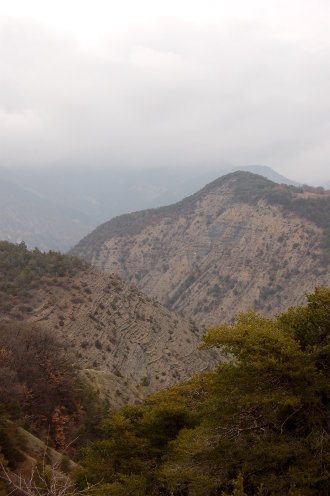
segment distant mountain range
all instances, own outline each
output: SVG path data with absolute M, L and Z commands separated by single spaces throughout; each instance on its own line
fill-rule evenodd
M 330 282 L 330 192 L 317 188 L 280 185 L 249 172 L 235 172 L 217 179 L 195 194 L 167 207 L 146 210 L 117 217 L 103 224 L 80 242 L 70 253 L 81 257 L 109 272 L 115 272 L 147 294 L 156 298 L 170 308 L 192 317 L 200 324 L 213 325 L 232 319 L 237 312 L 251 308 L 266 314 L 270 312 L 279 313 L 292 305 L 302 304 L 307 292 L 312 292 L 315 286 L 328 286 Z
M 0 229 L 0 238 L 14 242 L 25 240 L 30 249 L 36 246 L 41 250 L 56 249 L 66 252 L 84 236 L 100 224 L 117 215 L 148 208 L 157 207 L 178 201 L 202 187 L 203 185 L 233 169 L 227 165 L 217 167 L 174 167 L 150 169 L 103 168 L 83 167 L 66 167 L 62 166 L 36 169 L 0 169 L 0 204 L 1 208 Z M 240 167 L 240 169 L 258 173 L 278 183 L 292 184 L 296 183 L 278 174 L 269 167 L 259 166 Z
M 30 248 L 37 246 L 40 250 L 59 249 L 65 250 L 69 247 L 80 237 L 84 236 L 94 225 L 88 216 L 58 202 L 48 199 L 37 192 L 28 189 L 7 180 L 0 179 L 0 206 L 1 210 L 0 225 L 0 239 L 10 241 L 16 243 L 24 240 Z

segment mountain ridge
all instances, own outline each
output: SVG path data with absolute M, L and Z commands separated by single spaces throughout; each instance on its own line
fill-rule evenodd
M 251 308 L 260 311 L 272 307 L 277 312 L 302 301 L 305 293 L 317 286 L 328 283 L 330 219 L 329 212 L 330 192 L 319 188 L 278 185 L 260 176 L 246 172 L 235 172 L 219 178 L 192 195 L 172 205 L 124 215 L 113 219 L 103 224 L 85 238 L 70 252 L 88 260 L 98 267 L 110 272 L 116 272 L 126 280 L 137 285 L 139 289 L 165 303 L 168 307 L 192 316 L 199 324 L 214 325 L 225 319 L 231 319 L 236 311 Z M 283 298 L 275 305 L 271 298 Z M 299 281 L 300 289 L 294 287 Z
M 205 164 L 188 167 L 173 166 L 149 169 L 137 168 L 102 167 L 72 166 L 60 164 L 38 168 L 0 169 L 0 189 L 2 200 L 2 216 L 0 222 L 0 238 L 15 242 L 23 239 L 32 250 L 36 246 L 43 250 L 52 249 L 66 251 L 73 247 L 80 239 L 93 229 L 110 218 L 128 212 L 157 207 L 175 202 L 199 189 L 206 183 L 235 169 L 250 170 L 277 181 L 292 184 L 296 183 L 278 174 L 269 167 L 256 165 L 237 167 L 219 162 L 219 164 Z M 8 194 L 8 183 L 16 190 Z

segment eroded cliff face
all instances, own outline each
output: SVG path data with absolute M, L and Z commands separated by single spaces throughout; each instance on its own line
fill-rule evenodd
M 311 215 L 303 213 L 304 204 L 297 213 L 295 201 L 306 199 L 320 200 L 320 208 L 325 208 L 324 215 L 329 215 L 328 195 L 296 190 L 266 182 L 265 187 L 270 189 L 271 200 L 258 192 L 258 184 L 253 189 L 251 198 L 242 188 L 242 181 L 254 175 L 231 175 L 208 186 L 198 193 L 175 205 L 155 210 L 140 212 L 116 218 L 100 227 L 76 246 L 73 252 L 108 272 L 116 272 L 124 279 L 135 284 L 139 289 L 177 311 L 196 320 L 199 325 L 212 326 L 225 321 L 230 321 L 236 313 L 250 308 L 265 314 L 278 313 L 292 305 L 303 304 L 306 293 L 312 292 L 315 286 L 329 286 L 330 280 L 326 256 L 329 248 L 325 243 L 324 229 L 314 222 Z M 281 201 L 276 201 L 275 193 L 279 196 Z
M 214 368 L 221 357 L 213 351 L 200 351 L 201 333 L 193 324 L 163 307 L 159 302 L 144 295 L 124 282 L 117 276 L 106 274 L 91 267 L 69 277 L 59 278 L 57 285 L 50 281 L 32 292 L 32 296 L 27 312 L 18 314 L 21 320 L 38 324 L 56 334 L 66 345 L 73 362 L 85 370 L 84 375 L 101 394 L 107 396 L 115 407 L 143 397 L 150 392 L 154 392 L 183 380 L 191 378 L 194 374 Z

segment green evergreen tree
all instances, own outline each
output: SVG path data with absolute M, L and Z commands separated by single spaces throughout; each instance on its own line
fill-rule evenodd
M 136 490 L 136 495 L 214 496 L 221 495 L 252 496 L 316 496 L 329 494 L 329 363 L 330 290 L 318 288 L 309 298 L 307 306 L 289 310 L 284 314 L 272 320 L 250 312 L 238 316 L 233 325 L 223 325 L 209 331 L 204 340 L 204 347 L 220 347 L 233 358 L 227 363 L 221 363 L 215 372 L 201 375 L 188 382 L 153 396 L 143 406 L 126 408 L 108 420 L 105 427 L 105 439 L 90 446 L 85 453 L 85 458 L 79 480 L 103 481 L 107 485 L 96 488 L 96 494 L 129 494 L 128 488 Z M 134 478 L 138 478 L 139 485 L 134 486 Z

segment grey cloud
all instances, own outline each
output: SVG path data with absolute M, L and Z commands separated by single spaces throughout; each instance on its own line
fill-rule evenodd
M 115 36 L 110 33 L 100 53 L 85 52 L 70 38 L 46 31 L 34 24 L 2 23 L 0 33 L 0 145 L 3 165 L 49 163 L 61 159 L 96 162 L 101 158 L 110 164 L 161 165 L 179 163 L 228 161 L 235 163 L 268 163 L 280 172 L 304 181 L 327 179 L 328 161 L 330 134 L 330 97 L 328 89 L 330 80 L 330 45 L 325 43 L 315 47 L 306 40 L 295 40 L 279 35 L 261 23 L 251 22 L 198 26 L 169 19 L 157 25 Z

